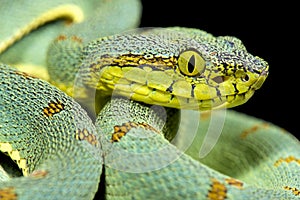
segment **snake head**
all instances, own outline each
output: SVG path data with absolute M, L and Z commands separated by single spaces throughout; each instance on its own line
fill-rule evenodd
M 234 37 L 228 36 L 219 36 L 205 43 L 204 48 L 201 52 L 205 60 L 205 65 L 206 71 L 202 75 L 207 80 L 206 84 L 216 89 L 216 94 L 214 97 L 218 96 L 220 105 L 220 107 L 233 107 L 245 103 L 253 95 L 255 91 L 261 87 L 268 75 L 269 66 L 268 63 L 258 56 L 254 56 L 248 52 L 240 40 Z
M 103 95 L 117 94 L 129 97 L 134 100 L 150 104 L 156 104 L 168 107 L 201 110 L 205 110 L 224 107 L 232 107 L 244 103 L 253 95 L 254 91 L 260 88 L 268 74 L 268 64 L 264 60 L 249 53 L 239 39 L 227 36 L 217 37 L 200 30 L 188 28 L 160 28 L 141 30 L 103 38 L 89 44 L 84 50 L 80 77 L 87 86 L 101 90 Z

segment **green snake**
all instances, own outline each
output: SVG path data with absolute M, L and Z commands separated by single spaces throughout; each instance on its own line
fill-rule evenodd
M 300 199 L 300 142 L 283 129 L 263 120 L 225 109 L 245 103 L 264 82 L 268 74 L 268 63 L 262 59 L 249 53 L 238 38 L 227 36 L 214 36 L 202 30 L 179 27 L 138 29 L 142 6 L 138 0 L 62 1 L 35 1 L 34 6 L 31 1 L 1 1 L 0 39 L 0 123 L 0 199 L 185 199 Z

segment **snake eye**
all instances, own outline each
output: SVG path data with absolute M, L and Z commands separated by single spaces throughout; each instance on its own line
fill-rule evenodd
M 180 70 L 184 75 L 191 76 L 195 76 L 201 74 L 205 69 L 205 61 L 197 52 L 190 50 L 189 50 L 181 53 L 178 59 L 178 65 Z

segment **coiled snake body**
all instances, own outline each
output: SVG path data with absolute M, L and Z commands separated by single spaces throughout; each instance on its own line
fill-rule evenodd
M 279 127 L 262 120 L 224 109 L 245 103 L 263 83 L 268 73 L 268 64 L 262 59 L 247 52 L 241 41 L 229 36 L 217 37 L 200 30 L 178 27 L 131 30 L 138 25 L 142 5 L 136 0 L 122 0 L 104 1 L 63 1 L 36 2 L 35 7 L 26 2 L 2 1 L 1 12 L 8 20 L 0 20 L 1 31 L 0 38 L 0 87 L 0 151 L 0 199 L 92 199 L 96 196 L 110 199 L 300 199 L 300 148 L 299 141 Z M 21 17 L 10 15 L 16 9 Z M 16 169 L 10 160 L 15 162 L 21 171 Z

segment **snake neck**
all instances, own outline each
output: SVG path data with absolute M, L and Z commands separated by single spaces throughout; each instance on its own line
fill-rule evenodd
M 107 138 L 109 141 L 111 138 L 111 127 L 122 127 L 123 125 L 130 124 L 135 127 L 138 126 L 148 129 L 152 130 L 152 131 L 163 135 L 166 139 L 171 140 L 175 137 L 178 127 L 180 115 L 180 110 L 171 108 L 164 107 L 156 105 L 151 105 L 127 99 L 123 97 L 114 97 L 109 99 L 107 103 L 103 108 L 99 114 L 96 123 L 100 128 L 102 133 L 108 133 Z

